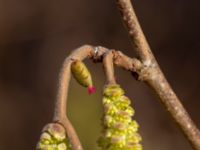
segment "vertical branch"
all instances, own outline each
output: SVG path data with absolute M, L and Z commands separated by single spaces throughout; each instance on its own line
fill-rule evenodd
M 163 74 L 158 64 L 155 59 L 147 41 L 144 35 L 137 18 L 133 8 L 130 0 L 116 0 L 117 3 L 124 23 L 126 26 L 132 42 L 138 55 L 143 66 L 141 70 L 138 74 L 139 74 L 141 80 L 145 81 L 154 91 L 158 96 L 160 101 L 176 122 L 184 133 L 194 149 L 199 150 L 200 150 L 200 132 L 190 117 L 178 98 L 175 93 L 170 86 Z
M 113 55 L 112 51 L 108 51 L 108 52 L 104 54 L 103 63 L 105 73 L 107 81 L 107 84 L 116 84 L 114 73 L 113 60 Z
M 136 15 L 133 8 L 130 0 L 116 0 L 118 7 L 122 16 L 123 22 L 127 28 L 129 35 L 131 39 L 132 44 L 133 44 L 135 49 L 138 54 L 138 55 L 142 61 L 149 60 L 151 60 L 153 56 L 148 43 L 147 44 L 146 39 L 141 28 Z
M 67 111 L 67 99 L 69 84 L 71 77 L 71 64 L 73 61 L 69 58 L 67 58 L 63 64 L 63 66 L 60 73 L 59 82 L 59 86 L 57 98 L 55 106 L 54 115 L 54 119 L 52 119 L 56 121 L 61 120 L 65 120 Z
M 70 139 L 70 144 L 71 142 L 72 148 L 74 150 L 81 150 L 83 149 L 80 142 L 78 137 L 66 114 L 67 114 L 67 99 L 69 84 L 71 76 L 71 63 L 73 62 L 72 59 L 68 58 L 67 58 L 64 63 L 61 71 L 60 78 L 60 83 L 59 87 L 57 100 L 56 103 L 54 112 L 54 116 L 53 120 L 62 124 L 66 130 L 68 138 Z

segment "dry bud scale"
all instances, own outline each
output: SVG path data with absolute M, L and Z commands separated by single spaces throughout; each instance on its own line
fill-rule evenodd
M 77 82 L 83 86 L 88 88 L 88 93 L 91 94 L 95 92 L 95 88 L 94 88 L 91 75 L 89 71 L 83 62 L 78 60 L 76 60 L 72 63 L 71 68 L 71 70 L 74 77 L 77 81 Z
M 132 116 L 134 115 L 134 111 L 132 107 L 130 106 L 130 102 L 129 98 L 124 95 L 124 93 L 123 89 L 121 89 L 119 85 L 115 84 L 113 85 L 107 85 L 104 90 L 103 94 L 103 98 L 104 116 L 103 114 L 102 122 L 103 128 L 101 137 L 98 139 L 98 143 L 102 150 L 142 150 L 142 147 L 140 143 L 141 139 L 141 137 L 138 133 L 138 125 L 136 121 L 132 120 Z

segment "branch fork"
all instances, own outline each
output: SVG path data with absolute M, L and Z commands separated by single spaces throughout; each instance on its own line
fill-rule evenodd
M 96 47 L 89 45 L 85 45 L 73 51 L 71 55 L 67 57 L 64 63 L 61 73 L 60 78 L 60 82 L 57 99 L 55 107 L 54 117 L 54 121 L 63 124 L 67 132 L 70 137 L 70 142 L 71 140 L 73 150 L 82 150 L 82 146 L 74 129 L 66 115 L 67 109 L 67 99 L 68 89 L 71 73 L 71 64 L 76 60 L 83 60 L 87 58 L 91 59 L 95 62 L 103 62 L 104 69 L 107 80 L 107 83 L 112 84 L 116 84 L 114 73 L 113 65 L 120 67 L 135 74 L 138 78 L 137 79 L 145 82 L 153 89 L 160 99 L 160 100 L 166 109 L 171 115 L 181 128 L 183 132 L 191 143 L 193 144 L 193 147 L 197 148 L 199 142 L 200 136 L 199 131 L 182 105 L 180 101 L 175 94 L 169 85 L 163 74 L 156 63 L 149 63 L 143 62 L 138 59 L 129 57 L 124 54 L 120 51 L 106 49 L 108 48 L 98 46 L 98 52 Z
M 81 150 L 83 149 L 77 135 L 66 114 L 67 110 L 67 98 L 70 78 L 71 76 L 71 65 L 76 59 L 81 61 L 87 58 L 91 59 L 95 62 L 103 62 L 106 77 L 109 84 L 115 84 L 113 64 L 124 69 L 131 72 L 138 80 L 146 82 L 149 86 L 158 96 L 160 101 L 178 125 L 190 143 L 192 147 L 196 150 L 200 150 L 200 132 L 192 120 L 176 95 L 170 86 L 162 72 L 147 42 L 136 16 L 130 0 L 116 0 L 118 6 L 122 16 L 122 19 L 126 27 L 131 38 L 132 44 L 133 44 L 138 55 L 139 59 L 135 58 L 131 58 L 127 56 L 120 51 L 114 50 L 110 50 L 104 47 L 99 46 L 95 47 L 90 45 L 85 45 L 75 50 L 68 56 L 64 62 L 60 75 L 59 82 L 59 86 L 57 98 L 55 106 L 53 121 L 62 125 L 63 125 L 69 137 L 73 150 Z
M 136 68 L 140 66 L 139 60 L 129 58 L 129 57 L 118 51 L 108 49 L 100 46 L 96 47 L 89 45 L 85 45 L 73 51 L 65 60 L 60 74 L 59 85 L 58 94 L 55 106 L 53 121 L 61 124 L 65 127 L 66 131 L 69 136 L 70 141 L 72 145 L 73 150 L 81 150 L 83 149 L 77 135 L 66 114 L 67 110 L 67 98 L 69 85 L 71 74 L 71 65 L 74 61 L 79 60 L 81 61 L 87 58 L 91 59 L 95 62 L 99 62 L 103 61 L 104 68 L 107 79 L 108 84 L 116 84 L 114 74 L 113 63 L 125 69 L 130 71 L 137 70 Z

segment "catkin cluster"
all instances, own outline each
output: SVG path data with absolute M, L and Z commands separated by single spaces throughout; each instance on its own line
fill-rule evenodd
M 60 125 L 56 123 L 51 123 L 44 127 L 44 128 L 40 137 L 39 144 L 38 142 L 36 150 L 71 150 L 71 146 L 68 139 L 66 135 L 66 132 L 64 128 Z
M 120 88 L 119 84 L 109 84 L 104 88 L 103 97 L 103 102 L 104 112 L 102 120 L 102 127 L 103 127 L 101 136 L 98 140 L 98 145 L 103 150 L 142 150 L 142 146 L 140 143 L 141 137 L 138 133 L 138 125 L 136 121 L 131 119 L 134 114 L 134 110 L 130 105 L 131 101 L 124 94 L 124 90 Z M 52 123 L 45 126 L 42 132 L 39 142 L 37 146 L 37 150 L 72 150 L 72 147 L 68 139 L 67 134 L 63 126 L 57 123 Z M 89 95 L 91 94 L 96 90 L 93 86 L 91 75 L 89 71 L 83 62 L 76 59 L 71 65 L 71 71 L 73 75 L 77 82 L 83 86 L 88 88 Z
M 129 98 L 124 95 L 124 93 L 123 89 L 121 89 L 119 85 L 115 84 L 116 85 L 107 85 L 104 90 L 103 95 L 103 100 L 104 114 L 102 120 L 102 122 L 103 128 L 101 137 L 98 139 L 98 143 L 102 150 L 142 150 L 142 146 L 139 142 L 141 141 L 141 137 L 138 133 L 138 125 L 136 121 L 131 119 L 134 114 L 134 109 L 130 106 L 130 102 Z

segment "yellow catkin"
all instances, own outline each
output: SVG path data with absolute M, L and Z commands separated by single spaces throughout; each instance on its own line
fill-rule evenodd
M 134 114 L 134 110 L 130 105 L 131 102 L 128 97 L 124 96 L 124 92 L 123 89 L 121 89 L 119 85 L 115 84 L 116 85 L 107 85 L 104 90 L 103 96 L 103 100 L 104 112 L 102 124 L 103 125 L 102 134 L 98 141 L 98 143 L 102 150 L 142 150 L 142 146 L 140 143 L 141 139 L 142 140 L 140 135 L 138 133 L 138 127 L 139 127 L 136 121 L 131 119 Z

